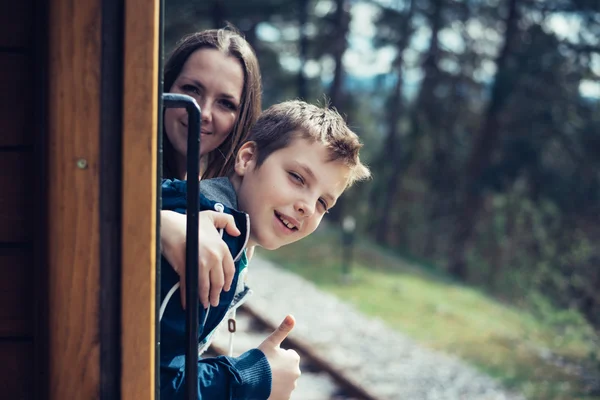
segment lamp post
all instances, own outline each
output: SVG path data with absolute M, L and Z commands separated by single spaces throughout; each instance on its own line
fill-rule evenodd
M 342 222 L 342 275 L 345 282 L 349 281 L 350 277 L 350 272 L 352 260 L 352 251 L 355 234 L 356 222 L 354 217 L 350 216 L 345 216 Z

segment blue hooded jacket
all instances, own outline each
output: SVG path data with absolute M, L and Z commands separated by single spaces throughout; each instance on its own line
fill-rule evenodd
M 239 400 L 246 399 L 268 399 L 271 389 L 271 372 L 269 363 L 263 353 L 257 349 L 251 349 L 237 358 L 222 356 L 212 358 L 198 359 L 198 399 L 218 400 L 223 399 Z M 236 210 L 237 200 L 234 190 L 227 178 L 217 178 L 201 181 L 201 192 L 199 202 L 199 210 L 215 210 L 215 204 L 220 203 L 224 206 L 224 212 L 232 215 L 242 235 L 233 237 L 224 232 L 222 236 L 234 259 L 236 270 L 230 290 L 221 292 L 219 305 L 205 310 L 200 305 L 199 318 L 199 344 L 205 348 L 208 346 L 211 335 L 233 305 L 248 294 L 248 288 L 238 283 L 245 258 L 245 247 L 249 233 L 249 222 L 246 214 Z M 162 400 L 184 399 L 185 349 L 185 313 L 177 296 L 173 296 L 166 306 L 160 324 L 161 331 L 160 350 L 160 394 Z M 183 180 L 164 180 L 162 184 L 162 209 L 185 213 L 187 186 Z M 179 282 L 179 276 L 163 256 L 161 262 L 161 305 L 172 287 Z

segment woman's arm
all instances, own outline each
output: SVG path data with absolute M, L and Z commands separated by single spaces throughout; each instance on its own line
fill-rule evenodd
M 240 234 L 231 215 L 210 211 L 200 211 L 199 216 L 199 256 L 198 265 L 199 271 L 198 276 L 199 298 L 205 309 L 210 304 L 217 307 L 221 290 L 229 291 L 235 272 L 234 262 L 227 246 L 220 236 L 218 229 L 223 228 L 232 236 L 236 236 Z M 185 274 L 186 216 L 173 211 L 161 210 L 160 241 L 161 252 L 180 277 L 180 291 L 182 305 L 185 309 Z

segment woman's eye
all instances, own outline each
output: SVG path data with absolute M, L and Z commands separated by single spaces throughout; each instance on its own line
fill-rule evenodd
M 237 111 L 237 105 L 232 102 L 228 100 L 224 100 L 220 102 L 222 103 L 221 104 L 228 109 L 232 111 Z
M 190 93 L 199 94 L 199 89 L 192 85 L 186 84 L 182 86 L 182 90 L 185 92 Z
M 289 174 L 292 178 L 293 179 L 299 183 L 303 184 L 304 183 L 304 179 L 298 174 L 293 172 L 289 172 Z

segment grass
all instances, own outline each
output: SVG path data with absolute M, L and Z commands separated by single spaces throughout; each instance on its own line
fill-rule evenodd
M 581 378 L 556 362 L 551 362 L 542 354 L 551 354 L 554 359 L 564 359 L 575 365 L 585 365 L 593 349 L 593 331 L 587 326 L 571 328 L 568 336 L 524 310 L 501 303 L 479 290 L 459 284 L 438 272 L 430 265 L 422 266 L 366 242 L 357 243 L 353 252 L 354 257 L 349 281 L 342 278 L 341 253 L 339 237 L 330 231 L 320 230 L 306 239 L 273 252 L 259 251 L 259 254 L 312 281 L 322 288 L 353 304 L 365 314 L 379 317 L 391 327 L 409 336 L 424 346 L 456 355 L 500 381 L 508 388 L 521 392 L 530 400 L 599 400 L 600 396 L 590 396 Z

